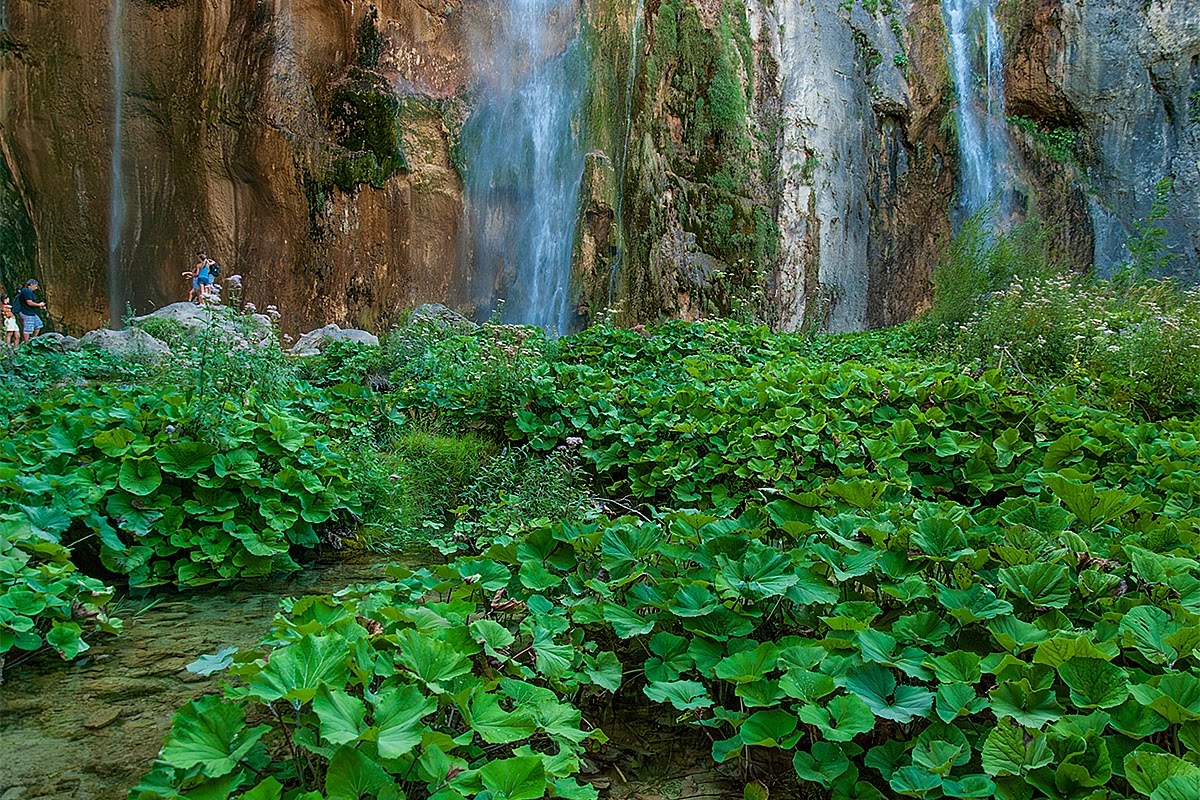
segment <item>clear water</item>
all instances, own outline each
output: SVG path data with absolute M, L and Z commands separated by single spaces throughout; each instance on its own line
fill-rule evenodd
M 470 293 L 480 317 L 492 313 L 498 299 L 504 299 L 503 320 L 540 326 L 549 331 L 567 332 L 575 319 L 568 295 L 584 156 L 580 129 L 587 74 L 579 32 L 579 8 L 576 0 L 473 0 L 468 13 L 468 33 L 475 69 L 472 88 L 474 110 L 464 124 L 461 140 L 466 167 L 465 188 L 472 264 Z
M 125 80 L 124 71 L 122 25 L 124 0 L 115 0 L 110 27 L 110 46 L 112 57 L 113 96 L 114 100 L 111 159 L 110 204 L 107 269 L 109 313 L 115 327 L 120 324 L 124 308 L 121 274 L 121 241 L 125 215 L 123 188 L 122 146 L 123 142 L 123 104 Z
M 956 111 L 960 159 L 959 212 L 968 217 L 993 203 L 1003 215 L 1003 197 L 1010 171 L 1010 151 L 1005 122 L 1002 42 L 996 19 L 996 0 L 943 0 L 943 10 L 948 28 L 952 72 L 958 99 Z

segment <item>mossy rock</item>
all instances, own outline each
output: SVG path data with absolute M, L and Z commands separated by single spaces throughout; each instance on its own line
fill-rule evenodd
M 409 169 L 403 149 L 401 102 L 382 77 L 359 71 L 357 76 L 337 87 L 334 92 L 331 107 L 331 117 L 337 141 L 347 152 L 336 157 L 333 166 L 333 182 L 346 191 L 361 182 L 381 187 L 392 174 Z

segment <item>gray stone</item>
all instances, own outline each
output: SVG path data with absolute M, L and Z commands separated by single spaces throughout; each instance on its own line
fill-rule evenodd
M 273 327 L 268 316 L 257 314 L 242 315 L 230 308 L 217 306 L 202 306 L 186 302 L 179 302 L 162 307 L 149 314 L 133 318 L 129 324 L 139 327 L 153 320 L 163 320 L 175 324 L 189 340 L 193 340 L 205 330 L 216 329 L 222 339 L 228 341 L 233 346 L 263 345 L 273 341 Z
M 379 346 L 379 341 L 376 336 L 366 331 L 355 329 L 342 329 L 334 323 L 302 335 L 290 351 L 293 355 L 304 356 L 316 355 L 322 352 L 333 342 L 354 342 L 370 346 Z
M 57 352 L 74 352 L 80 350 L 80 340 L 74 337 L 55 332 L 51 332 L 42 334 L 32 339 L 31 343 L 39 347 Z
M 158 361 L 170 354 L 170 350 L 167 345 L 136 327 L 130 327 L 117 331 L 102 329 L 92 331 L 84 335 L 79 343 L 82 348 L 103 350 L 122 357 L 152 361 Z
M 410 319 L 414 322 L 426 322 L 435 323 L 453 329 L 472 330 L 478 327 L 475 323 L 462 315 L 439 303 L 432 303 L 419 306 L 413 310 Z

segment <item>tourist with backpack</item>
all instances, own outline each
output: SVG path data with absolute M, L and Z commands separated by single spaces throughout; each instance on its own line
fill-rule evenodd
M 46 309 L 45 301 L 37 301 L 35 293 L 39 285 L 36 279 L 30 278 L 17 295 L 17 305 L 18 319 L 21 325 L 22 343 L 26 343 L 40 332 L 43 326 L 42 320 L 38 314 L 38 309 Z

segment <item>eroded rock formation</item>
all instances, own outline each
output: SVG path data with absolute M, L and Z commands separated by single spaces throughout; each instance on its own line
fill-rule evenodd
M 10 288 L 28 273 L 41 277 L 58 328 L 77 331 L 184 296 L 183 271 L 201 247 L 244 278 L 247 300 L 277 304 L 291 333 L 332 323 L 381 331 L 406 308 L 437 301 L 470 315 L 496 279 L 475 274 L 463 194 L 464 159 L 458 136 L 472 108 L 472 42 L 485 34 L 469 0 L 121 0 L 122 12 L 81 0 L 3 0 L 0 31 L 0 275 Z M 581 323 L 613 307 L 624 322 L 745 312 L 789 329 L 807 325 L 846 330 L 900 322 L 927 306 L 936 255 L 949 236 L 958 175 L 952 87 L 941 7 L 933 0 L 579 0 L 579 33 L 592 76 L 579 125 L 586 155 L 578 206 L 571 286 L 572 313 Z M 1006 48 L 1006 89 L 1021 188 L 1018 213 L 1040 215 L 1057 225 L 1056 245 L 1081 268 L 1117 264 L 1134 222 L 1148 213 L 1155 184 L 1172 176 L 1166 226 L 1181 275 L 1200 268 L 1200 23 L 1186 0 L 1002 0 L 999 15 Z M 107 273 L 113 198 L 124 208 L 113 286 Z M 121 184 L 113 183 L 113 118 L 122 114 Z M 125 80 L 113 84 L 118 50 Z

